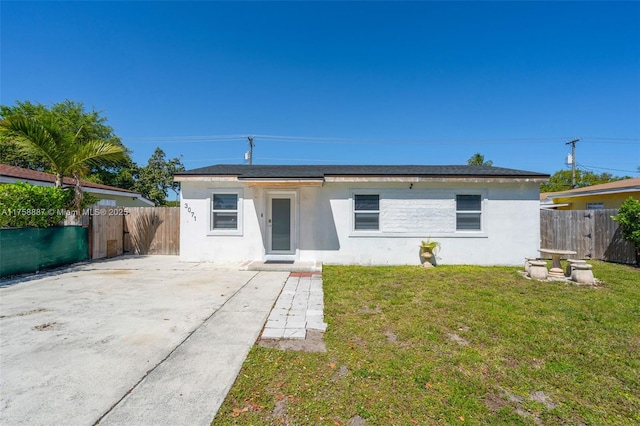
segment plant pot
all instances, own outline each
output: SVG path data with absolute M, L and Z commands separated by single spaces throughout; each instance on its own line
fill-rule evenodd
M 425 251 L 420 254 L 420 255 L 424 260 L 422 264 L 423 267 L 432 267 L 434 266 L 431 261 L 431 260 L 433 257 L 434 256 L 432 252 L 426 251 Z

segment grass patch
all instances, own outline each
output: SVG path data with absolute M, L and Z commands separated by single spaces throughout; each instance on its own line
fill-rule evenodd
M 212 424 L 314 424 L 345 425 L 356 419 L 371 424 L 640 424 L 640 272 L 632 267 L 594 262 L 594 275 L 605 283 L 601 288 L 582 287 L 556 282 L 539 282 L 522 279 L 517 268 L 449 266 L 428 269 L 417 267 L 324 267 L 324 286 L 327 353 L 306 353 L 254 347 Z

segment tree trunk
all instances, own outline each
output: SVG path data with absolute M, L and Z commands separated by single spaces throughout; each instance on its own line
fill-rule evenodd
M 63 182 L 63 175 L 59 173 L 55 175 L 57 176 L 56 177 L 55 186 L 59 188 L 62 188 Z
M 75 180 L 74 195 L 74 207 L 78 214 L 81 212 L 82 206 L 83 197 L 83 193 L 79 176 L 78 175 L 74 175 Z

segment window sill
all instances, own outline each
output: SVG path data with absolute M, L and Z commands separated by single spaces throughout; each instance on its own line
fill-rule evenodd
M 420 233 L 380 232 L 353 232 L 349 234 L 349 238 L 419 238 L 423 239 L 430 238 L 487 238 L 490 236 L 485 232 L 477 231 L 469 232 L 457 231 L 459 232 L 445 233 L 428 233 L 430 234 Z
M 235 230 L 231 231 L 211 231 L 207 232 L 206 236 L 241 236 L 244 234 L 240 231 L 238 230 Z

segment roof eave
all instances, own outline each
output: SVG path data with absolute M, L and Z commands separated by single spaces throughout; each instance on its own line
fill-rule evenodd
M 233 182 L 238 181 L 238 176 L 220 175 L 205 175 L 201 174 L 193 175 L 186 175 L 183 174 L 179 175 L 174 175 L 174 181 L 177 182 Z
M 325 182 L 329 183 L 344 182 L 398 182 L 402 183 L 433 182 L 455 182 L 478 183 L 541 183 L 549 181 L 547 176 L 477 176 L 441 175 L 437 176 L 391 175 L 329 175 L 322 178 L 318 177 L 310 178 L 249 177 L 222 175 L 207 175 L 203 174 L 191 175 L 180 174 L 182 175 L 174 175 L 174 181 L 179 182 L 242 182 L 254 186 L 264 186 L 270 184 L 298 184 L 302 186 L 320 186 Z
M 387 175 L 383 176 L 325 176 L 325 182 L 397 182 L 404 183 L 433 182 L 437 183 L 446 182 L 481 183 L 504 183 L 508 182 L 523 183 L 542 183 L 548 181 L 547 177 L 528 176 L 400 176 Z
M 239 181 L 245 183 L 249 186 L 260 187 L 260 186 L 267 187 L 271 186 L 284 187 L 299 187 L 322 186 L 326 180 L 316 178 L 310 179 L 282 178 L 284 179 L 274 178 L 248 178 L 244 179 L 240 178 Z
M 631 188 L 616 189 L 606 190 L 588 191 L 575 193 L 560 193 L 553 195 L 548 196 L 549 199 L 559 199 L 581 197 L 590 196 L 619 194 L 640 192 L 640 187 L 633 187 Z

